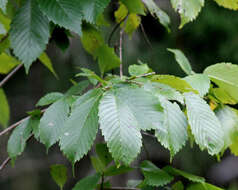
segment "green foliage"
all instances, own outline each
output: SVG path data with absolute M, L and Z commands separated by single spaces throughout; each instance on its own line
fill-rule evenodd
M 62 190 L 67 180 L 67 168 L 63 165 L 52 165 L 50 168 L 50 173 L 52 177 L 57 184 L 61 189 Z
M 188 75 L 190 75 L 194 73 L 192 70 L 191 66 L 188 60 L 183 53 L 183 52 L 177 49 L 168 49 L 168 51 L 172 52 L 174 55 L 177 62 L 185 73 Z
M 139 65 L 130 65 L 128 69 L 130 75 L 133 76 L 139 76 L 147 73 L 151 70 L 150 69 L 147 64 L 143 64 Z
M 0 0 L 0 7 L 4 13 L 6 12 L 6 8 L 8 1 L 9 0 Z
M 43 14 L 38 7 L 38 3 L 34 0 L 26 0 L 23 6 L 18 12 L 14 18 L 11 25 L 10 36 L 11 46 L 13 49 L 15 55 L 23 62 L 27 73 L 32 63 L 32 62 L 36 60 L 42 53 L 45 49 L 48 42 L 50 35 L 49 30 L 49 22 L 47 18 Z M 44 0 L 39 2 L 45 2 Z
M 1 126 L 6 127 L 8 123 L 10 115 L 10 112 L 7 98 L 4 91 L 2 91 L 4 90 L 0 88 L 0 125 L 3 125 Z
M 130 13 L 140 14 L 142 15 L 146 14 L 144 12 L 144 7 L 143 3 L 139 0 L 129 0 L 131 1 L 125 0 L 121 0 L 121 1 L 127 8 Z
M 171 176 L 166 172 L 162 170 L 155 166 L 152 162 L 148 161 L 143 161 L 140 167 L 145 178 L 144 181 L 145 184 L 152 186 L 163 186 L 169 183 L 173 180 L 173 177 Z
M 215 186 L 208 183 L 198 183 L 196 184 L 191 185 L 186 189 L 189 190 L 224 190 L 220 188 Z
M 14 57 L 10 56 L 9 55 L 5 53 L 1 53 L 0 56 L 0 74 L 7 74 L 15 67 L 21 63 L 16 59 Z
M 210 155 L 218 154 L 220 152 L 224 145 L 224 141 L 223 139 L 224 135 L 223 130 L 219 121 L 212 110 L 210 108 L 208 104 L 202 99 L 199 96 L 192 93 L 185 93 L 185 100 L 187 108 L 188 121 L 191 128 L 192 134 L 194 135 L 195 141 L 203 151 L 204 148 L 207 148 Z
M 60 99 L 64 96 L 62 93 L 56 92 L 52 92 L 44 96 L 40 99 L 36 105 L 37 106 L 45 106 L 53 103 Z
M 224 7 L 227 8 L 231 9 L 236 10 L 238 9 L 238 1 L 236 0 L 225 0 L 227 1 L 219 0 L 215 0 L 219 5 Z
M 86 190 L 84 189 L 90 190 L 94 190 L 101 177 L 100 174 L 94 174 L 93 176 L 89 176 L 82 179 L 76 184 L 72 190 Z
M 53 75 L 57 78 L 58 78 L 58 76 L 54 69 L 50 59 L 46 53 L 42 53 L 39 58 L 39 59 L 42 63 L 42 64 L 46 66 Z

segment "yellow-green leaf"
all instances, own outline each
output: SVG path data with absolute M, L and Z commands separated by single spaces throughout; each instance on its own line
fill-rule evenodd
M 14 67 L 20 64 L 20 62 L 16 59 L 14 57 L 10 56 L 5 53 L 1 53 L 3 54 L 0 54 L 0 74 L 6 74 L 10 72 Z
M 145 14 L 144 11 L 144 6 L 141 0 L 121 0 L 121 1 L 127 8 L 130 13 L 134 13 L 143 15 Z
M 5 128 L 8 123 L 9 119 L 10 115 L 9 117 L 10 114 L 8 102 L 5 94 L 3 90 L 4 89 L 0 89 L 0 125 L 4 126 Z
M 238 10 L 238 0 L 216 0 L 214 1 L 218 3 L 216 4 L 220 4 L 219 5 L 224 7 L 227 8 L 235 10 Z
M 52 74 L 53 72 L 53 74 L 58 80 L 58 76 L 53 67 L 52 63 L 50 59 L 46 53 L 42 53 L 39 58 L 39 59 L 42 63 L 44 65 L 49 69 Z
M 127 22 L 126 20 L 125 23 L 125 32 L 129 35 L 131 36 L 133 33 L 139 26 L 141 22 L 141 20 L 140 16 L 136 15 L 138 14 L 132 13 L 128 16 Z

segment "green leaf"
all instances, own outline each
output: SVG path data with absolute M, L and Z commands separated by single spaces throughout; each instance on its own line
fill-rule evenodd
M 177 62 L 185 73 L 188 75 L 190 75 L 194 73 L 192 69 L 189 61 L 183 53 L 183 52 L 178 49 L 172 49 L 168 48 L 167 50 L 173 53 Z
M 145 178 L 144 180 L 145 184 L 152 186 L 163 186 L 169 183 L 173 180 L 173 177 L 171 176 L 167 173 L 156 166 L 151 162 L 149 161 L 144 161 L 140 166 L 140 167 Z
M 185 81 L 189 83 L 192 87 L 194 89 L 198 91 L 200 96 L 202 97 L 206 95 L 209 91 L 210 87 L 210 80 L 206 74 L 193 74 L 195 75 L 191 75 L 184 78 Z
M 18 60 L 13 57 L 8 55 L 9 54 L 3 53 L 1 53 L 0 56 L 0 74 L 7 74 L 16 66 L 20 64 L 21 64 Z
M 54 69 L 50 59 L 46 53 L 42 53 L 39 58 L 39 59 L 42 63 L 42 64 L 46 66 L 53 75 L 58 79 L 59 78 L 57 74 Z
M 39 129 L 40 119 L 40 115 L 38 116 L 33 116 L 30 118 L 29 125 L 30 125 L 32 129 L 32 133 L 33 133 L 35 138 L 38 139 L 39 137 Z
M 220 63 L 218 64 L 212 65 L 205 69 L 204 73 L 208 75 L 211 80 L 215 83 L 221 88 L 225 90 L 234 100 L 238 101 L 238 82 L 237 84 L 238 78 L 238 65 L 236 65 L 229 63 Z
M 79 4 L 80 2 L 81 9 L 83 13 L 83 17 L 87 22 L 92 23 L 96 23 L 96 22 L 98 18 L 103 12 L 106 7 L 107 7 L 110 2 L 110 0 L 80 0 Z
M 111 154 L 110 154 L 106 144 L 103 144 L 99 143 L 101 144 L 96 144 L 96 152 L 100 160 L 101 160 L 104 165 L 105 166 L 106 166 L 111 163 L 112 159 L 113 161 Z
M 8 123 L 10 115 L 10 112 L 8 103 L 7 98 L 3 90 L 3 89 L 0 88 L 0 124 L 4 127 L 6 127 Z
M 50 173 L 52 177 L 56 183 L 61 189 L 62 190 L 67 180 L 67 168 L 63 165 L 52 165 L 50 168 Z
M 103 174 L 105 169 L 105 166 L 103 162 L 102 164 L 102 162 L 98 157 L 90 156 L 90 159 L 93 167 L 96 171 L 97 172 L 101 174 Z
M 135 169 L 132 168 L 127 166 L 123 166 L 123 165 L 119 167 L 118 167 L 114 165 L 112 166 L 111 166 L 105 170 L 104 175 L 107 176 L 114 176 L 119 175 L 130 172 L 131 171 Z
M 45 106 L 53 103 L 57 101 L 63 97 L 64 95 L 61 93 L 57 92 L 54 92 L 47 94 L 40 99 L 36 105 L 37 106 Z
M 147 64 L 136 65 L 134 64 L 135 65 L 130 65 L 128 70 L 130 75 L 133 76 L 137 76 L 145 74 L 149 72 L 150 70 L 150 69 Z
M 119 2 L 120 4 L 119 9 L 118 7 L 117 11 L 114 12 L 114 15 L 117 23 L 119 23 L 123 21 L 126 17 L 128 14 L 128 9 L 127 8 L 123 3 Z
M 62 135 L 60 137 L 60 147 L 63 152 L 70 161 L 74 163 L 82 158 L 86 154 L 87 154 L 93 144 L 94 140 L 95 140 L 98 129 L 98 104 L 102 94 L 102 91 L 99 89 L 94 89 L 85 94 L 77 99 L 73 107 L 72 113 L 65 123 Z
M 11 20 L 1 12 L 0 13 L 0 23 L 1 27 L 0 32 L 1 35 L 6 35 L 10 28 Z M 4 0 L 0 0 L 0 4 L 1 6 L 1 1 L 2 1 Z M 3 36 L 1 36 L 1 39 L 3 39 Z
M 165 99 L 161 99 L 161 103 L 163 108 L 164 108 L 164 121 L 162 125 L 158 125 L 157 129 L 155 131 L 155 136 L 156 136 L 158 140 L 165 148 L 169 149 L 171 156 L 171 158 L 184 146 L 186 142 L 188 137 L 187 134 L 187 127 L 188 125 L 187 120 L 184 113 L 180 110 L 180 108 L 177 103 L 172 103 Z
M 224 133 L 224 149 L 225 149 L 230 146 L 230 145 L 234 143 L 232 142 L 234 134 L 238 132 L 238 114 L 237 114 L 229 107 L 227 105 L 216 110 L 216 115 L 220 122 L 222 126 Z
M 171 190 L 184 190 L 184 186 L 182 182 L 180 181 L 179 181 L 174 184 L 172 186 Z
M 98 62 L 101 74 L 103 75 L 104 73 L 120 66 L 120 62 L 121 63 L 119 58 L 116 54 L 113 48 L 111 48 L 107 45 L 105 44 L 101 46 L 96 50 L 96 55 L 98 59 Z
M 134 31 L 138 28 L 141 23 L 141 17 L 134 13 L 133 13 L 129 14 L 129 15 L 126 21 L 123 21 L 125 22 L 120 25 L 123 27 L 124 27 L 124 31 L 131 37 Z
M 26 141 L 28 140 L 31 135 L 31 131 L 32 131 L 31 125 L 29 125 L 29 119 L 25 119 L 20 125 L 15 128 L 10 137 L 8 141 L 7 150 L 8 153 L 10 158 L 14 160 L 15 160 L 17 156 L 21 155 L 21 154 L 24 150 L 26 145 Z
M 153 82 L 157 82 L 168 85 L 169 86 L 181 92 L 192 92 L 197 93 L 197 91 L 192 88 L 190 84 L 189 84 L 184 80 L 178 77 L 171 75 L 156 75 L 151 78 L 152 83 Z
M 15 55 L 23 62 L 27 73 L 32 63 L 32 62 L 36 60 L 41 54 L 45 49 L 49 39 L 50 34 L 49 33 L 49 21 L 42 13 L 38 8 L 38 4 L 36 0 L 26 0 L 25 4 L 21 8 L 15 16 L 12 22 L 10 33 L 11 46 Z M 40 2 L 45 2 L 44 0 Z
M 204 5 L 204 0 L 171 0 L 172 6 L 176 12 L 177 11 L 179 13 L 181 18 L 181 22 L 179 28 L 181 29 L 185 24 L 194 20 L 198 15 Z
M 128 166 L 136 157 L 139 153 L 142 145 L 141 136 L 139 128 L 137 122 L 133 113 L 122 98 L 118 95 L 119 91 L 117 90 L 111 90 L 106 92 L 100 102 L 99 109 L 99 118 L 100 126 L 103 135 L 111 153 L 115 161 L 121 161 Z
M 7 49 L 10 47 L 10 43 L 9 36 L 6 38 L 1 40 L 3 41 L 0 43 L 0 53 L 2 53 Z
M 224 133 L 220 123 L 214 112 L 210 109 L 209 105 L 201 98 L 199 96 L 192 93 L 185 93 L 184 95 L 187 108 L 187 112 L 189 124 L 191 127 L 192 134 L 194 135 L 195 141 L 203 151 L 204 147 L 208 149 L 208 153 L 212 155 L 217 154 L 221 151 L 224 145 L 224 139 L 223 141 Z
M 82 81 L 75 85 L 70 88 L 65 94 L 66 96 L 77 95 L 82 95 L 82 94 L 87 87 L 89 86 L 89 81 L 87 80 L 83 80 L 85 81 Z
M 121 0 L 121 1 L 127 8 L 130 13 L 141 14 L 141 15 L 145 15 L 144 10 L 144 6 L 142 2 L 140 1 L 142 0 L 128 0 L 130 1 L 126 0 Z
M 217 100 L 224 104 L 229 104 L 233 105 L 238 103 L 238 99 L 234 99 L 229 93 L 222 88 L 215 88 L 211 89 L 211 93 L 213 93 Z
M 70 30 L 80 35 L 82 34 L 82 31 L 81 27 L 83 14 L 82 9 L 81 0 L 38 0 L 38 3 L 41 10 L 49 19 L 60 26 Z
M 96 187 L 101 177 L 101 175 L 99 174 L 95 174 L 92 176 L 88 176 L 82 179 L 76 184 L 72 190 L 94 190 Z
M 60 136 L 63 132 L 64 127 L 64 123 L 68 117 L 69 111 L 69 106 L 66 100 L 64 99 L 60 99 L 49 107 L 46 111 L 42 117 L 40 121 L 39 129 L 40 135 L 40 140 L 47 148 L 48 149 L 59 140 Z
M 7 6 L 8 0 L 0 0 L 0 7 L 3 12 L 6 13 Z
M 218 3 L 217 4 L 226 8 L 228 8 L 234 10 L 238 10 L 238 0 L 224 0 L 226 1 L 222 0 L 216 0 L 214 1 Z
M 144 84 L 143 87 L 145 90 L 150 92 L 155 96 L 159 98 L 163 97 L 167 99 L 168 100 L 175 100 L 181 103 L 182 104 L 184 104 L 184 99 L 183 95 L 174 89 L 167 85 L 159 83 L 153 82 L 148 82 Z
M 168 32 L 170 32 L 170 28 L 169 27 L 170 23 L 170 19 L 168 15 L 164 11 L 159 8 L 153 0 L 143 0 L 143 1 L 148 9 L 151 15 L 159 20 L 160 23 L 166 28 Z
M 193 184 L 189 186 L 186 190 L 225 190 L 223 189 L 218 187 L 210 184 L 208 183 L 196 183 L 198 184 Z
M 202 177 L 194 175 L 178 169 L 174 168 L 170 166 L 167 166 L 162 169 L 171 175 L 177 176 L 181 176 L 187 179 L 192 182 L 201 183 L 205 182 L 205 179 Z

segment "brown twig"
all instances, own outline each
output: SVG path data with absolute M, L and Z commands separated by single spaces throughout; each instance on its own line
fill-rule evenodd
M 0 87 L 1 89 L 3 85 L 17 72 L 23 65 L 24 64 L 21 64 L 19 65 L 10 72 L 0 83 Z
M 121 61 L 120 66 L 120 77 L 122 80 L 123 75 L 123 71 L 122 56 L 122 52 L 123 38 L 123 30 L 121 30 L 120 33 L 120 44 L 119 51 L 120 63 Z
M 9 156 L 8 158 L 4 160 L 0 167 L 0 171 L 5 168 L 5 167 L 11 159 Z

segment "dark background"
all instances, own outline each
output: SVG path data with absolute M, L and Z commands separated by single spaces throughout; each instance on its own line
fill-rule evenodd
M 178 29 L 179 23 L 179 17 L 172 8 L 168 0 L 159 0 L 160 7 L 168 13 L 171 18 L 171 28 L 172 30 L 170 34 L 161 26 L 157 20 L 150 16 L 142 17 L 142 23 L 148 38 L 151 44 L 146 43 L 144 35 L 139 28 L 135 33 L 132 38 L 125 37 L 123 45 L 123 55 L 124 73 L 127 73 L 127 66 L 131 64 L 136 64 L 138 59 L 147 64 L 158 73 L 165 74 L 174 74 L 182 77 L 185 76 L 183 72 L 176 63 L 173 55 L 166 50 L 168 48 L 177 48 L 182 50 L 190 61 L 195 72 L 201 72 L 209 65 L 221 62 L 227 62 L 238 63 L 238 12 L 233 11 L 222 8 L 212 1 L 207 0 L 204 8 L 195 21 L 186 25 L 180 30 Z M 98 71 L 98 67 L 90 55 L 85 52 L 82 47 L 79 38 L 75 36 L 69 39 L 69 48 L 63 52 L 56 44 L 68 42 L 62 29 L 58 28 L 53 34 L 50 44 L 48 45 L 47 52 L 53 63 L 55 69 L 61 79 L 57 80 L 43 65 L 36 61 L 32 66 L 28 76 L 22 68 L 4 87 L 11 107 L 11 124 L 26 116 L 26 111 L 33 110 L 35 105 L 39 98 L 49 92 L 65 92 L 71 85 L 69 79 L 74 78 L 75 74 L 79 71 L 78 67 L 86 67 Z M 49 171 L 50 165 L 61 163 L 67 165 L 70 178 L 64 189 L 71 189 L 74 184 L 80 179 L 93 171 L 89 163 L 89 156 L 84 157 L 81 161 L 76 164 L 76 177 L 72 179 L 71 172 L 71 166 L 65 157 L 61 154 L 57 145 L 53 146 L 49 151 L 48 156 L 44 146 L 31 138 L 23 155 L 18 158 L 13 169 L 9 164 L 0 174 L 0 190 L 52 190 L 58 188 L 50 176 Z M 190 148 L 189 141 L 185 148 L 176 155 L 172 164 L 179 168 L 192 173 L 206 177 L 208 182 L 233 190 L 238 189 L 238 158 L 233 157 L 228 150 L 219 163 L 215 157 L 209 156 L 206 151 L 200 151 L 198 147 Z M 140 161 L 149 157 L 157 166 L 162 167 L 169 163 L 169 152 L 163 148 L 153 139 L 146 137 L 144 139 L 145 145 L 149 151 L 149 155 L 146 155 L 144 149 L 138 158 L 132 165 L 138 165 Z M 140 179 L 141 176 L 137 170 L 127 175 L 113 178 L 113 184 L 122 186 L 121 185 L 125 184 L 127 179 Z M 115 24 L 113 20 L 113 12 L 116 8 L 116 4 L 112 3 L 105 13 L 111 23 L 111 27 L 105 30 L 105 39 L 107 40 Z M 2 161 L 7 157 L 6 148 L 8 135 L 0 138 L 0 161 Z M 113 37 L 113 44 L 117 44 L 119 36 L 117 31 Z M 100 135 L 97 140 L 103 140 Z

